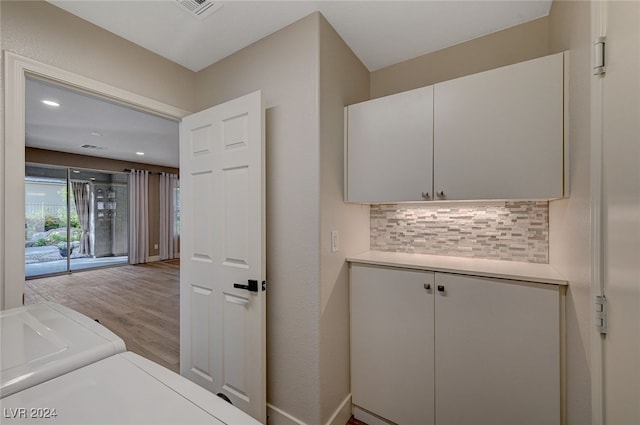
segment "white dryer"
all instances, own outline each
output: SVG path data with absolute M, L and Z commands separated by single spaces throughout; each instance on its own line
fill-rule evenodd
M 81 424 L 85 425 L 102 424 L 220 424 L 259 425 L 258 421 L 210 392 L 173 372 L 133 353 L 128 352 L 115 355 L 7 397 L 0 400 L 3 425 L 16 424 Z

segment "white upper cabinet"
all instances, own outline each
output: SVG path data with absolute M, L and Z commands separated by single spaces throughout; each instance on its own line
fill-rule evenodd
M 350 202 L 395 202 L 424 200 L 421 194 L 432 196 L 433 132 L 433 86 L 426 87 L 364 102 L 347 107 L 347 142 L 346 155 L 348 164 L 346 174 L 346 199 Z
M 444 192 L 444 199 L 458 200 L 479 199 L 550 199 L 563 197 L 563 136 L 564 86 L 563 53 L 553 55 L 437 84 L 434 89 L 434 189 L 438 195 Z
M 346 115 L 346 171 L 345 198 L 347 202 L 373 203 L 436 200 L 554 199 L 566 196 L 567 157 L 564 144 L 566 95 L 564 53 L 552 55 L 349 106 Z

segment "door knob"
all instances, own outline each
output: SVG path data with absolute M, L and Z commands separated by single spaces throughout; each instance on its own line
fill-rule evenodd
M 248 284 L 246 285 L 241 284 L 237 283 L 234 283 L 234 288 L 243 289 L 247 290 L 251 292 L 258 292 L 258 281 L 256 280 L 248 280 Z

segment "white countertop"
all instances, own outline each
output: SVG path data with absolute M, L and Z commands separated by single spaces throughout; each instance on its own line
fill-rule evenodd
M 439 272 L 444 272 L 523 281 L 560 285 L 568 285 L 567 280 L 549 264 L 543 264 L 458 257 L 420 254 L 413 254 L 377 251 L 369 251 L 361 254 L 348 257 L 347 261 L 351 263 L 368 264 L 392 267 L 398 267 Z

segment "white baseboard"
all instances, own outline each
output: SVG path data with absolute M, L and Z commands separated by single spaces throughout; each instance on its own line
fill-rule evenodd
M 267 404 L 267 425 L 308 425 L 293 416 L 274 406 L 270 404 Z
M 147 262 L 155 262 L 160 261 L 160 256 L 158 255 L 156 256 L 151 256 L 149 257 Z
M 368 424 L 369 425 L 393 425 L 393 422 L 390 422 L 370 412 L 355 405 L 353 405 L 352 408 L 354 417 L 359 420 Z
M 345 399 L 337 409 L 329 420 L 328 420 L 326 425 L 346 425 L 350 418 L 352 414 L 351 394 L 348 394 Z
M 303 421 L 270 404 L 267 404 L 267 419 L 268 425 L 308 425 Z M 351 416 L 351 394 L 349 394 L 326 423 L 325 425 L 346 425 Z

